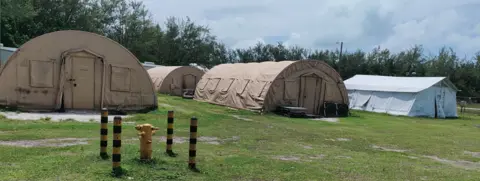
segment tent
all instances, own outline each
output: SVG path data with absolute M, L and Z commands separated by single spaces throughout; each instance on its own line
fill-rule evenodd
M 446 77 L 397 77 L 387 76 L 365 75 L 357 75 L 345 81 L 350 101 L 350 108 L 353 109 L 397 115 L 446 118 L 444 117 L 457 117 L 456 94 L 458 90 Z
M 0 70 L 2 66 L 7 61 L 9 56 L 15 52 L 17 48 L 9 47 L 4 47 L 2 43 L 0 43 Z
M 159 67 L 152 68 L 147 70 L 154 84 L 155 90 L 160 93 L 168 94 L 178 96 L 182 96 L 185 90 L 194 90 L 199 80 L 200 80 L 204 73 L 203 71 L 195 67 L 189 66 L 157 66 Z
M 297 61 L 290 61 L 251 63 L 222 64 L 214 67 L 205 74 L 199 82 L 195 91 L 195 95 L 194 99 L 235 108 L 270 111 L 274 110 L 279 106 L 283 106 L 302 107 L 307 108 L 307 113 L 312 114 L 321 114 L 323 108 L 324 102 L 328 102 L 348 104 L 347 91 L 339 74 L 325 62 L 313 60 L 301 60 Z
M 48 33 L 32 39 L 24 44 L 13 53 L 0 73 L 0 106 L 16 107 L 20 109 L 45 111 L 60 110 L 98 110 L 103 107 L 111 110 L 130 111 L 136 111 L 153 109 L 157 107 L 157 100 L 152 83 L 147 72 L 134 55 L 121 45 L 114 41 L 102 36 L 87 32 L 70 30 Z

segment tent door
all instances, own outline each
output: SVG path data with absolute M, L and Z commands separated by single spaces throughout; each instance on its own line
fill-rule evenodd
M 70 56 L 66 58 L 65 67 L 65 80 L 66 80 L 64 88 L 65 88 L 64 93 L 64 105 L 66 109 L 94 109 L 95 95 L 95 57 L 74 56 Z
M 315 75 L 310 75 L 308 76 L 302 76 L 301 79 L 301 92 L 300 103 L 301 107 L 303 107 L 307 108 L 307 113 L 312 114 L 318 114 L 318 108 L 319 104 L 321 101 L 321 94 L 320 94 L 322 86 L 322 79 Z
M 444 88 L 439 88 L 438 90 L 437 88 L 435 99 L 435 118 L 445 118 L 444 108 L 444 104 L 445 100 L 444 99 L 445 95 L 445 91 Z
M 196 76 L 195 76 L 191 74 L 185 74 L 187 75 L 183 75 L 183 89 L 195 89 L 196 85 Z

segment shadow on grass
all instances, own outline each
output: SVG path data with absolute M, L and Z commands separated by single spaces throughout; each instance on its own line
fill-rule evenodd
M 116 167 L 118 168 L 113 168 L 111 174 L 112 177 L 120 178 L 124 176 L 128 176 L 128 171 L 125 169 L 121 167 Z

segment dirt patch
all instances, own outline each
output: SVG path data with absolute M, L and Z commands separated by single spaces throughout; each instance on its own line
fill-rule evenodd
M 333 141 L 351 141 L 351 139 L 347 138 L 337 138 L 335 139 L 326 139 L 324 140 Z
M 274 156 L 273 158 L 278 160 L 289 161 L 299 161 L 301 160 L 300 157 L 292 156 Z
M 335 156 L 335 158 L 348 159 L 352 159 L 352 157 L 348 156 Z
M 319 155 L 311 156 L 308 158 L 313 159 L 321 159 L 325 157 L 327 155 L 321 154 Z
M 476 152 L 464 151 L 464 154 L 467 154 L 472 156 L 473 157 L 480 158 L 480 152 Z
M 408 158 L 413 159 L 418 159 L 418 157 L 412 156 L 407 156 Z
M 209 144 L 220 145 L 219 139 L 216 137 L 200 137 L 199 136 L 198 141 L 203 142 L 205 142 Z
M 322 154 L 320 154 L 318 155 L 305 156 L 300 155 L 279 155 L 271 157 L 274 159 L 285 161 L 298 161 L 311 162 L 315 160 L 323 159 L 326 155 Z
M 27 147 L 64 147 L 78 145 L 84 145 L 88 144 L 87 138 L 55 138 L 53 139 L 32 140 L 25 140 L 5 141 L 0 141 L 0 145 L 10 146 Z
M 0 113 L 9 119 L 22 120 L 45 120 L 58 122 L 63 121 L 68 121 L 91 122 L 100 122 L 101 118 L 100 113 L 92 112 L 80 112 L 70 111 L 72 112 L 58 113 L 54 112 L 50 113 L 40 113 L 6 112 L 0 112 Z M 131 116 L 121 115 L 109 115 L 109 120 L 113 120 L 114 117 L 117 116 L 124 118 L 130 117 Z
M 383 147 L 375 145 L 372 145 L 372 148 L 383 151 L 394 152 L 398 152 L 402 153 L 407 151 L 409 150 L 396 149 Z
M 306 145 L 304 146 L 303 147 L 303 148 L 308 149 L 312 149 L 312 147 L 307 145 Z
M 331 123 L 339 122 L 339 119 L 337 118 L 313 118 L 315 119 L 310 119 L 313 120 L 318 121 L 333 122 Z
M 0 166 L 5 167 L 17 167 L 15 168 L 19 167 L 19 166 L 13 163 L 4 162 L 0 162 Z
M 467 169 L 467 170 L 474 169 L 480 169 L 480 162 L 475 162 L 460 160 L 456 160 L 458 161 L 443 159 L 436 156 L 425 156 L 423 157 L 429 158 L 442 163 L 447 164 L 460 168 Z
M 238 115 L 230 115 L 233 117 L 240 120 L 249 121 L 254 121 L 251 119 L 242 117 Z

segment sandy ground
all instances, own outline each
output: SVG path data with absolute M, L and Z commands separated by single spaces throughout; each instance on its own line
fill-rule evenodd
M 71 112 L 59 113 L 55 112 L 47 113 L 35 113 L 15 112 L 0 112 L 0 113 L 9 119 L 22 120 L 30 120 L 49 119 L 52 121 L 58 121 L 73 120 L 83 122 L 89 122 L 93 121 L 100 122 L 100 113 L 90 112 Z M 111 122 L 115 116 L 120 116 L 123 118 L 129 117 L 130 116 L 120 115 L 109 115 L 109 121 Z
M 10 146 L 29 147 L 64 147 L 78 145 L 84 145 L 88 144 L 87 140 L 89 139 L 85 138 L 55 138 L 53 139 L 32 140 L 25 140 L 5 141 L 0 141 L 0 145 Z
M 339 118 L 315 118 L 310 120 L 321 121 L 330 122 L 334 123 L 335 122 L 339 122 Z

